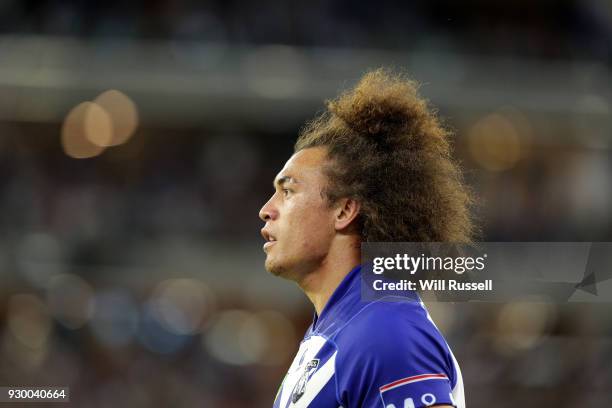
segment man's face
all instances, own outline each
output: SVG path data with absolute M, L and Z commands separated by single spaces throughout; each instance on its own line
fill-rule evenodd
M 266 224 L 262 230 L 265 241 L 264 250 L 267 255 L 265 263 L 266 269 L 273 274 L 298 281 L 321 264 L 327 254 L 335 233 L 334 220 L 334 211 L 323 196 L 322 191 L 326 184 L 326 177 L 321 171 L 326 159 L 326 149 L 321 147 L 303 149 L 292 156 L 275 178 L 274 184 L 275 192 L 259 212 L 259 216 Z

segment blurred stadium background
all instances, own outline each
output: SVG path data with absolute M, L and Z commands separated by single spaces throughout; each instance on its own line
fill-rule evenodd
M 609 0 L 515 1 L 333 1 L 287 2 L 269 0 L 253 3 L 234 1 L 124 1 L 2 0 L 0 8 L 0 385 L 69 385 L 73 407 L 268 407 L 313 313 L 310 303 L 293 284 L 272 278 L 264 271 L 257 212 L 271 193 L 271 180 L 291 153 L 298 128 L 324 106 L 322 101 L 354 83 L 366 69 L 386 66 L 404 70 L 422 84 L 421 91 L 456 131 L 455 148 L 481 201 L 477 214 L 486 241 L 612 241 L 612 4 Z M 550 305 L 518 301 L 510 304 L 431 304 L 430 311 L 451 344 L 464 372 L 468 407 L 606 407 L 612 403 L 612 317 L 609 304 Z

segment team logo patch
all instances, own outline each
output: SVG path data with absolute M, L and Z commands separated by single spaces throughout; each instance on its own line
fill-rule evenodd
M 311 359 L 304 367 L 303 372 L 295 386 L 291 395 L 291 399 L 293 403 L 296 403 L 304 394 L 307 383 L 312 375 L 316 370 L 319 364 L 319 359 Z

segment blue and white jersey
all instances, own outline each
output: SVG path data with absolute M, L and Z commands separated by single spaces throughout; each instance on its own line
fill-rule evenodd
M 332 295 L 320 316 L 315 316 L 279 389 L 273 407 L 278 408 L 299 407 L 352 408 L 371 407 L 394 408 L 414 408 L 445 404 L 461 408 L 465 407 L 462 377 L 458 364 L 442 335 L 435 326 L 423 304 L 415 293 L 412 299 L 396 299 L 392 302 L 381 300 L 366 302 L 361 301 L 360 267 L 355 267 L 344 279 Z

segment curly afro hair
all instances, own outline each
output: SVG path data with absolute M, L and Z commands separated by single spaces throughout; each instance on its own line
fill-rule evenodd
M 328 183 L 323 193 L 331 204 L 344 197 L 350 197 L 360 202 L 361 208 L 357 224 L 363 242 L 441 242 L 468 243 L 472 240 L 474 229 L 470 215 L 470 208 L 473 201 L 469 189 L 465 186 L 458 164 L 452 159 L 449 141 L 450 131 L 442 126 L 436 114 L 419 94 L 416 83 L 401 75 L 378 69 L 364 75 L 356 86 L 327 103 L 327 109 L 303 128 L 295 145 L 295 151 L 315 147 L 326 147 L 328 159 L 324 171 L 328 178 Z

